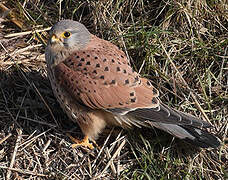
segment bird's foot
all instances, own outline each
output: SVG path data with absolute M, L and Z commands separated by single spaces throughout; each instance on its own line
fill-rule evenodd
M 89 141 L 89 140 L 88 136 L 85 136 L 83 140 L 79 140 L 75 138 L 68 134 L 66 135 L 76 144 L 72 144 L 72 148 L 77 148 L 75 147 L 81 146 L 88 147 L 90 149 L 94 149 L 94 147 Z

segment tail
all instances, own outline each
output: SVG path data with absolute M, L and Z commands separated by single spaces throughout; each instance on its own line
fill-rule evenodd
M 213 127 L 208 123 L 188 114 L 172 109 L 166 105 L 162 104 L 160 104 L 160 106 L 156 108 L 149 108 L 137 109 L 128 113 L 128 114 L 133 116 L 141 120 L 150 125 L 154 126 L 159 129 L 163 130 L 169 133 L 174 136 L 187 141 L 197 146 L 204 148 L 208 148 L 210 147 L 215 148 L 219 146 L 220 145 L 220 141 L 217 137 L 210 133 L 205 129 Z
M 212 134 L 211 134 L 204 129 L 201 129 L 190 126 L 184 126 L 172 124 L 167 124 L 156 122 L 154 122 L 150 121 L 149 124 L 157 128 L 165 131 L 178 138 L 186 141 L 196 146 L 203 148 L 216 148 L 220 146 L 220 141 L 217 137 Z

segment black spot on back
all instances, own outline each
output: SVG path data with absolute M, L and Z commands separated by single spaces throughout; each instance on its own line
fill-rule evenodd
M 139 76 L 136 76 L 135 78 L 135 82 L 139 81 Z
M 120 67 L 118 67 L 116 68 L 117 72 L 121 71 Z
M 134 96 L 134 92 L 132 92 L 131 91 L 130 96 Z
M 129 84 L 129 79 L 126 79 L 125 82 L 125 84 Z
M 131 101 L 132 103 L 136 102 L 136 97 L 134 98 L 132 98 Z
M 109 71 L 109 69 L 110 68 L 106 67 L 105 66 L 104 71 Z
M 110 84 L 115 84 L 117 82 L 114 80 L 112 80 Z

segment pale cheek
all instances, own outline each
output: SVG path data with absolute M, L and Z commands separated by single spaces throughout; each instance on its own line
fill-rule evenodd
M 71 48 L 72 46 L 71 41 L 69 39 L 65 39 L 63 45 L 64 43 L 64 47 L 67 49 Z
M 73 51 L 78 50 L 80 49 L 80 44 L 77 38 L 73 37 L 69 37 L 71 38 L 66 39 L 65 38 L 63 43 L 66 50 L 67 49 L 68 51 L 75 50 Z

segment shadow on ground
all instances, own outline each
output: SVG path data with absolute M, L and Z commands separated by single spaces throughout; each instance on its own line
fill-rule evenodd
M 6 152 L 7 152 L 1 160 L 9 160 L 15 147 L 15 143 L 18 138 L 18 129 L 20 128 L 25 139 L 24 143 L 27 145 L 26 137 L 29 140 L 44 133 L 40 139 L 33 142 L 29 146 L 42 148 L 37 152 L 41 152 L 43 147 L 45 147 L 45 142 L 48 142 L 51 138 L 51 142 L 48 148 L 52 149 L 52 158 L 56 160 L 48 165 L 48 171 L 42 174 L 48 174 L 51 172 L 57 172 L 53 177 L 62 177 L 59 173 L 59 165 L 63 172 L 70 174 L 72 170 L 68 170 L 70 164 L 76 164 L 74 168 L 81 166 L 77 156 L 81 153 L 82 159 L 89 156 L 92 160 L 88 160 L 92 162 L 94 161 L 99 153 L 111 130 L 111 128 L 107 128 L 97 141 L 99 148 L 91 153 L 80 148 L 76 152 L 77 155 L 75 156 L 70 146 L 71 142 L 66 135 L 66 132 L 70 132 L 72 136 L 82 138 L 82 134 L 77 124 L 69 120 L 57 102 L 52 92 L 48 79 L 38 71 L 31 71 L 27 72 L 15 65 L 10 72 L 4 71 L 0 72 L 1 81 L 0 92 L 0 107 L 1 105 L 0 125 L 1 139 L 9 134 L 13 134 L 4 143 L 0 145 L 0 149 L 5 148 Z M 167 152 L 171 153 L 173 159 L 193 156 L 199 150 L 184 142 L 177 139 L 173 140 L 172 136 L 162 131 L 149 128 L 126 130 L 122 131 L 121 128 L 115 128 L 106 144 L 104 149 L 108 147 L 112 147 L 113 142 L 117 140 L 118 135 L 125 139 L 127 143 L 121 151 L 119 158 L 120 162 L 129 163 L 125 168 L 137 168 L 142 165 L 137 161 L 144 158 L 143 163 L 153 164 L 152 159 L 156 165 L 158 162 L 159 170 L 166 166 L 164 158 L 166 158 Z M 102 161 L 103 164 L 99 171 L 106 166 L 109 161 L 110 157 L 106 157 L 105 151 L 101 153 L 100 160 L 98 164 Z M 61 162 L 56 165 L 59 157 L 60 157 L 69 163 L 61 165 Z M 115 178 L 116 174 L 112 173 L 109 178 Z M 88 162 L 85 162 L 83 166 L 88 167 Z M 161 153 L 162 151 L 166 154 L 162 158 Z M 20 167 L 21 160 L 17 160 Z M 62 143 L 63 141 L 68 143 L 68 145 Z M 114 150 L 118 149 L 118 146 L 115 146 Z M 55 171 L 52 167 L 58 167 Z M 50 110 L 53 114 L 53 116 L 51 115 Z M 40 147 L 39 143 L 43 144 Z
M 70 132 L 77 136 L 82 137 L 81 131 L 77 123 L 70 121 L 61 108 L 53 94 L 51 88 L 50 84 L 48 79 L 36 71 L 27 72 L 23 72 L 21 68 L 19 68 L 15 65 L 12 72 L 0 72 L 1 82 L 1 92 L 0 105 L 1 105 L 0 128 L 1 131 L 9 131 L 12 126 L 14 130 L 20 127 L 27 134 L 31 134 L 35 131 L 39 133 L 49 130 L 54 131 L 52 132 L 60 133 L 64 136 L 66 132 Z M 142 140 L 138 136 L 142 135 L 144 137 L 152 144 L 162 147 L 167 145 L 174 146 L 178 146 L 178 148 L 181 143 L 181 147 L 186 147 L 184 142 L 180 140 L 173 140 L 172 136 L 164 132 L 157 129 L 151 128 L 135 128 L 131 130 L 125 130 L 124 133 L 132 140 L 131 138 L 138 139 L 138 144 Z M 111 128 L 107 128 L 107 130 L 100 136 L 102 137 L 97 141 L 101 143 L 104 139 L 110 132 Z M 114 134 L 115 134 L 122 128 L 116 128 Z

